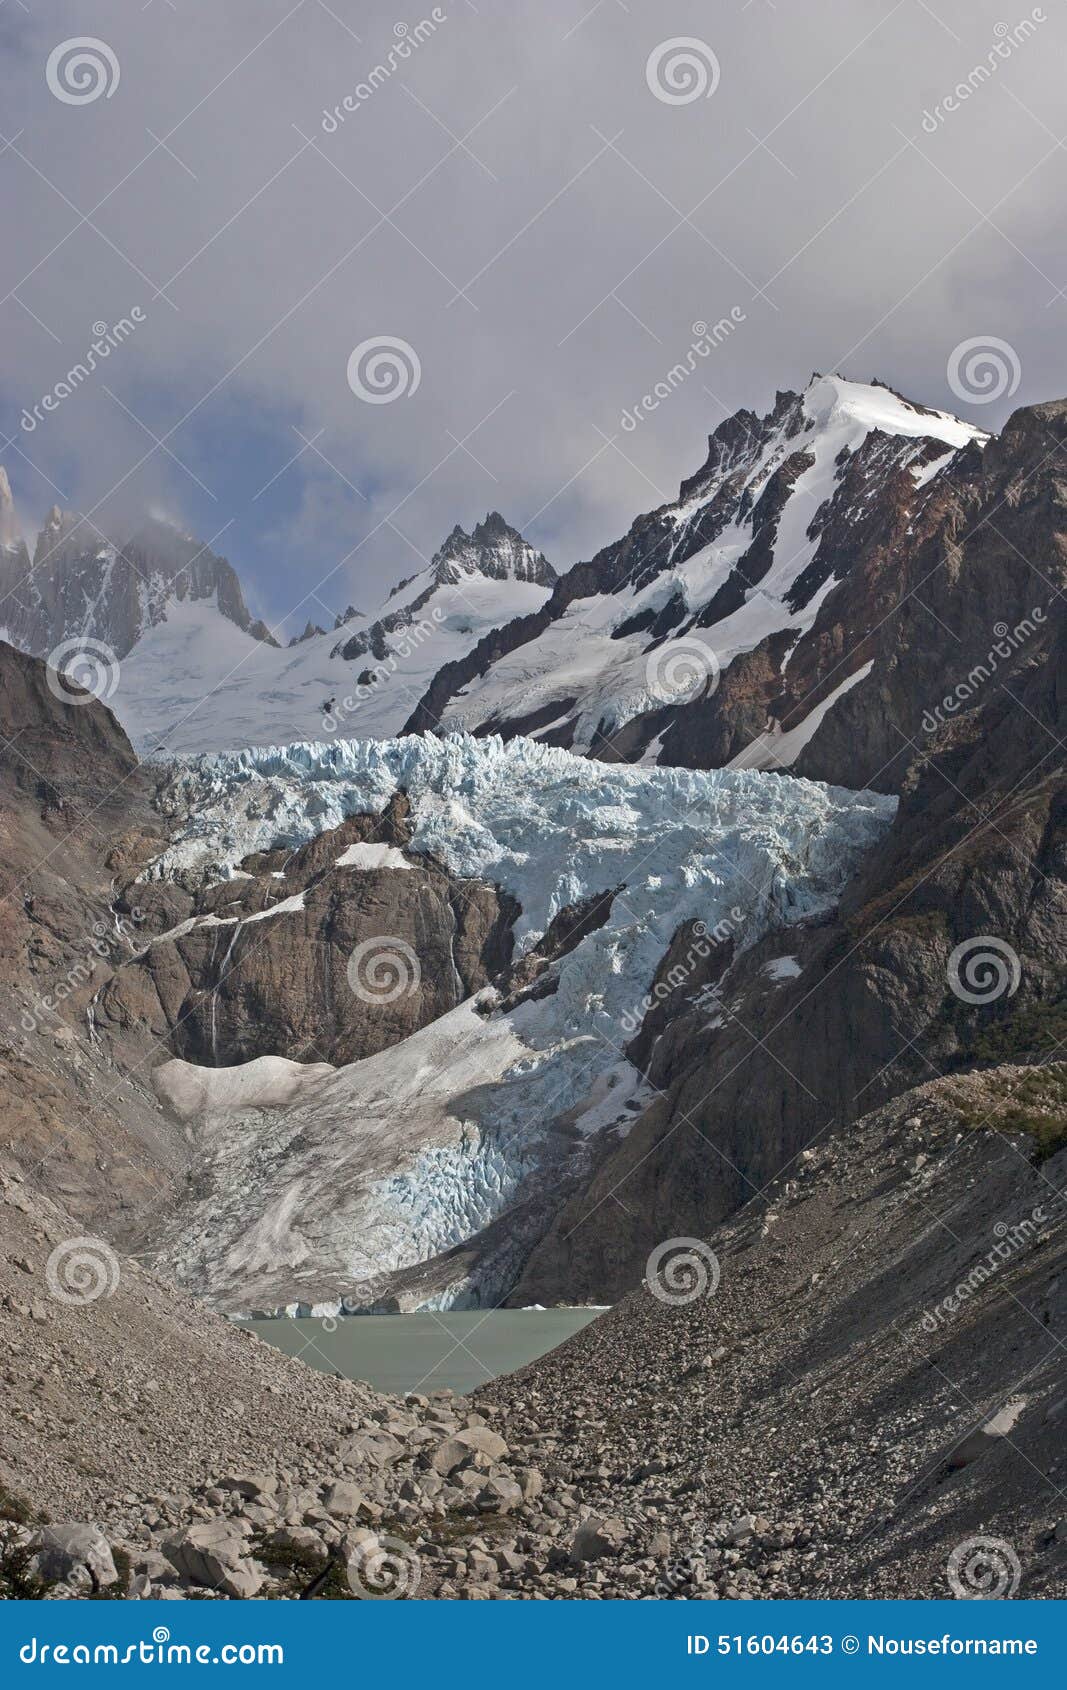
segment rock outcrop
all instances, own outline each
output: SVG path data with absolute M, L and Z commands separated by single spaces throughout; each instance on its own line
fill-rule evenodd
M 112 907 L 114 883 L 134 875 L 165 843 L 166 825 L 154 805 L 155 779 L 138 767 L 127 739 L 107 708 L 75 687 L 55 688 L 43 663 L 0 644 L 0 1093 L 8 1151 L 35 1170 L 35 1181 L 82 1219 L 104 1216 L 127 1226 L 132 1210 L 150 1201 L 184 1157 L 172 1131 L 161 1127 L 157 1106 L 135 1079 L 118 1075 L 93 1040 L 85 1009 L 95 989 L 140 943 L 135 916 L 120 917 Z
M 54 506 L 37 538 L 32 563 L 26 548 L 0 547 L 0 624 L 18 647 L 42 657 L 88 642 L 101 644 L 120 661 L 149 630 L 166 620 L 171 603 L 207 601 L 228 621 L 254 639 L 275 646 L 277 642 L 264 625 L 249 614 L 237 575 L 228 561 L 164 521 L 146 521 L 125 543 L 117 544 L 105 537 L 89 519 Z
M 192 1063 L 224 1067 L 268 1055 L 338 1064 L 357 1061 L 397 1043 L 487 985 L 509 962 L 517 903 L 485 881 L 458 878 L 427 854 L 411 852 L 407 800 L 399 795 L 381 814 L 355 815 L 297 850 L 281 848 L 247 859 L 238 876 L 188 894 L 170 882 L 134 881 L 117 900 L 119 910 L 141 907 L 156 928 L 141 953 L 117 970 L 93 1000 L 95 1027 L 126 1045 L 145 1038 Z

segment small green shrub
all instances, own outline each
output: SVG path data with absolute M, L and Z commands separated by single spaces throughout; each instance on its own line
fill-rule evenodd
M 1004 1133 L 1026 1135 L 1034 1141 L 1036 1162 L 1043 1162 L 1067 1144 L 1067 1065 L 1036 1067 L 1020 1079 L 1005 1086 L 1002 1095 L 994 1097 L 986 1104 L 971 1101 L 954 1104 L 962 1125 L 973 1128 L 984 1127 Z

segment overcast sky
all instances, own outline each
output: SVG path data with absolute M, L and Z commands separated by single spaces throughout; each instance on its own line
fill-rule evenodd
M 748 0 L 451 0 L 440 5 L 313 0 L 3 0 L 0 20 L 3 227 L 0 392 L 3 453 L 27 530 L 57 501 L 119 529 L 147 506 L 171 515 L 236 563 L 258 610 L 300 625 L 352 602 L 371 609 L 395 581 L 421 567 L 449 530 L 498 508 L 563 567 L 615 538 L 700 464 L 708 431 L 738 406 L 767 409 L 777 388 L 802 387 L 814 369 L 884 379 L 910 396 L 996 428 L 1017 404 L 1067 393 L 1067 153 L 1061 143 L 1067 15 L 1058 0 Z M 731 334 L 636 428 L 620 421 L 691 348 L 695 328 L 733 314 Z M 953 393 L 948 366 L 961 341 L 1005 342 L 995 403 Z M 95 335 L 137 307 L 145 320 L 80 387 L 45 412 L 40 407 Z M 383 337 L 406 343 L 395 375 L 407 392 L 372 404 L 374 366 L 349 366 L 355 348 Z M 97 84 L 53 50 L 83 34 L 103 43 Z M 693 40 L 691 66 L 676 64 L 676 38 Z

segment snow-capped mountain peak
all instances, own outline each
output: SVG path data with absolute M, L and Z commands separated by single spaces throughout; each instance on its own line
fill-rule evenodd
M 14 644 L 43 657 L 78 639 L 104 642 L 119 661 L 115 688 L 108 701 L 142 755 L 205 749 L 222 750 L 354 732 L 373 738 L 398 733 L 441 667 L 456 662 L 495 628 L 543 607 L 557 576 L 550 563 L 495 511 L 467 533 L 457 526 L 425 567 L 390 593 L 376 617 L 350 606 L 335 619 L 311 620 L 285 650 L 246 607 L 239 579 L 227 561 L 173 524 L 154 514 L 121 547 L 102 539 L 87 521 L 54 508 L 41 531 L 32 566 L 25 547 L 0 552 L 0 624 Z
M 815 373 L 802 396 L 803 411 L 817 429 L 830 429 L 836 426 L 857 427 L 865 433 L 876 428 L 887 434 L 938 438 L 953 447 L 963 446 L 973 439 L 986 439 L 982 431 L 950 414 L 916 404 L 877 379 L 867 383 L 857 383 L 837 375 L 823 376 Z
M 443 585 L 459 583 L 465 576 L 481 575 L 491 580 L 515 579 L 551 588 L 557 578 L 556 572 L 541 552 L 537 552 L 498 512 L 493 511 L 468 534 L 457 524 L 433 559 L 430 567 L 435 581 Z
M 0 552 L 5 621 L 15 642 L 42 656 L 73 636 L 103 638 L 123 661 L 122 679 L 110 703 L 141 750 L 229 750 L 336 734 L 373 738 L 428 731 L 522 734 L 596 758 L 709 768 L 731 765 L 826 773 L 812 740 L 834 737 L 834 720 L 854 719 L 877 692 L 878 654 L 871 642 L 900 586 L 901 562 L 952 507 L 954 477 L 972 475 L 987 437 L 968 423 L 905 398 L 884 384 L 816 374 L 802 391 L 780 391 L 766 416 L 742 408 L 712 430 L 701 468 L 681 482 L 678 499 L 636 519 L 621 539 L 561 575 L 495 510 L 468 531 L 457 524 L 423 567 L 391 590 L 378 611 L 317 620 L 315 603 L 302 634 L 277 655 L 267 629 L 251 620 L 232 569 L 189 536 L 154 519 L 123 547 L 110 546 L 77 518 L 54 510 L 40 538 L 32 570 L 23 548 Z M 851 778 L 839 755 L 830 778 Z
M 115 686 L 108 702 L 143 755 L 176 750 L 229 749 L 355 730 L 372 737 L 397 733 L 442 665 L 454 663 L 491 630 L 543 606 L 557 577 L 552 565 L 494 510 L 469 533 L 457 525 L 424 568 L 392 590 L 375 617 L 352 606 L 323 625 L 311 619 L 283 651 L 267 626 L 250 615 L 237 574 L 226 560 L 157 512 L 149 514 L 129 539 L 117 545 L 79 514 L 52 507 L 38 536 L 32 561 L 19 530 L 6 475 L 0 476 L 0 633 L 37 657 L 65 653 L 81 641 L 108 647 Z
M 836 687 L 859 683 L 872 671 L 862 638 L 879 621 L 878 607 L 857 588 L 863 557 L 876 552 L 879 569 L 889 566 L 888 534 L 903 538 L 940 472 L 962 449 L 986 442 L 981 431 L 947 414 L 911 402 L 884 385 L 816 374 L 803 392 L 781 391 L 767 416 L 742 409 L 713 430 L 703 466 L 681 484 L 678 500 L 637 519 L 623 538 L 559 579 L 547 617 L 510 626 L 435 685 L 407 727 L 527 734 L 589 755 L 714 767 L 733 761 L 775 722 L 806 729 L 787 740 L 778 732 L 752 766 L 782 766 L 782 757 L 799 755 L 822 722 L 820 711 Z M 803 677 L 803 690 L 789 698 L 786 672 Z M 807 657 L 813 648 L 822 653 L 813 673 Z
M 237 575 L 226 560 L 167 522 L 149 517 L 130 539 L 120 544 L 102 535 L 97 526 L 77 513 L 52 506 L 38 535 L 31 564 L 27 548 L 21 542 L 0 549 L 0 620 L 12 642 L 34 655 L 48 656 L 83 640 L 106 646 L 116 659 L 123 660 L 150 630 L 165 622 L 186 602 L 210 603 L 214 613 L 256 642 L 276 643 L 264 624 L 250 616 Z

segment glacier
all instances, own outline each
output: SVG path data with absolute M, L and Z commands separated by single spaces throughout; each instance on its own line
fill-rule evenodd
M 615 892 L 607 922 L 554 965 L 558 989 L 509 1007 L 491 987 L 394 1047 L 339 1069 L 266 1057 L 238 1068 L 208 1069 L 173 1060 L 155 1072 L 157 1091 L 195 1140 L 196 1174 L 163 1242 L 160 1264 L 229 1311 L 316 1305 L 351 1297 L 358 1306 L 387 1306 L 397 1276 L 458 1250 L 456 1262 L 412 1294 L 411 1307 L 475 1307 L 505 1296 L 530 1245 L 521 1225 L 479 1244 L 502 1218 L 544 1203 L 608 1134 L 626 1132 L 652 1093 L 625 1053 L 635 1015 L 678 928 L 695 921 L 743 951 L 766 934 L 831 909 L 860 857 L 890 826 L 897 800 L 780 775 L 600 764 L 527 739 L 426 736 L 374 742 L 312 742 L 182 759 L 172 770 L 164 797 L 177 829 L 150 873 L 195 883 L 233 876 L 247 854 L 281 844 L 298 846 L 356 813 L 379 813 L 400 789 L 411 801 L 412 850 L 431 854 L 460 876 L 492 880 L 518 899 L 517 955 L 538 941 L 558 912 L 596 894 Z

